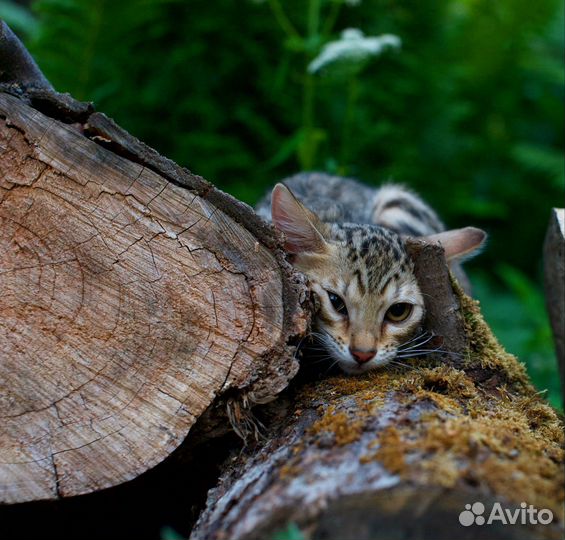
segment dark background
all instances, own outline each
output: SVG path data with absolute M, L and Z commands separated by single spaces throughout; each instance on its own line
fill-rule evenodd
M 485 314 L 504 345 L 526 363 L 535 383 L 559 406 L 559 383 L 542 290 L 542 245 L 551 207 L 564 205 L 563 127 L 564 123 L 563 4 L 560 0 L 496 2 L 489 0 L 263 0 L 37 0 L 30 2 L 0 0 L 0 14 L 24 41 L 55 88 L 91 102 L 140 139 L 251 205 L 277 180 L 300 170 L 316 169 L 354 176 L 374 185 L 392 179 L 418 190 L 438 211 L 449 226 L 476 225 L 490 233 L 489 246 L 479 258 L 467 265 Z M 306 67 L 328 41 L 339 39 L 341 29 L 358 28 L 369 37 L 391 32 L 401 38 L 403 47 L 357 62 L 348 59 L 327 68 L 325 75 L 308 74 Z

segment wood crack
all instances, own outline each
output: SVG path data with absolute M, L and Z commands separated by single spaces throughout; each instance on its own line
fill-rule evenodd
M 285 311 L 295 313 L 297 294 L 289 280 L 290 272 L 272 239 L 272 231 L 247 207 L 144 147 L 118 129 L 108 137 L 131 149 L 126 160 L 115 146 L 102 148 L 76 129 L 45 116 L 14 96 L 3 94 L 0 87 L 0 114 L 9 121 L 0 121 L 0 154 L 10 139 L 10 152 L 20 152 L 9 164 L 22 173 L 24 160 L 30 176 L 1 190 L 0 216 L 4 217 L 0 250 L 7 257 L 0 272 L 2 326 L 20 331 L 0 333 L 0 348 L 10 356 L 10 368 L 0 372 L 11 388 L 7 399 L 0 399 L 0 413 L 12 430 L 0 436 L 0 462 L 16 464 L 21 482 L 10 492 L 10 502 L 53 497 L 53 493 L 39 492 L 36 476 L 47 472 L 33 468 L 29 455 L 56 462 L 57 497 L 75 495 L 127 481 L 168 456 L 206 409 L 234 383 L 244 389 L 264 373 L 270 361 L 284 367 L 286 334 L 297 331 Z M 103 118 L 89 115 L 87 135 L 93 135 Z M 283 303 L 270 301 L 269 287 L 282 288 Z M 112 459 L 120 461 L 119 472 L 110 475 L 103 464 Z M 169 437 L 153 439 L 148 435 L 165 425 Z M 110 436 L 128 428 L 128 440 Z M 83 464 L 85 446 L 89 446 L 87 467 Z M 273 312 L 277 324 L 265 317 Z M 50 453 L 49 443 L 59 450 Z

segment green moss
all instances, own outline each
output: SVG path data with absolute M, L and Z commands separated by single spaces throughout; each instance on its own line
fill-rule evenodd
M 479 302 L 466 295 L 455 280 L 452 280 L 453 289 L 459 298 L 464 324 L 465 332 L 469 342 L 469 349 L 467 357 L 467 368 L 478 366 L 484 369 L 496 370 L 504 376 L 507 382 L 527 392 L 534 392 L 534 388 L 529 380 L 524 364 L 518 361 L 516 357 L 505 350 L 493 334 L 489 326 L 485 321 L 480 309 Z
M 334 442 L 338 446 L 342 446 L 358 440 L 360 436 L 363 423 L 361 418 L 349 418 L 346 412 L 341 411 L 337 412 L 334 406 L 330 406 L 325 411 L 319 420 L 315 422 L 310 429 L 310 433 L 314 435 L 327 434 L 333 435 L 333 441 L 318 438 L 318 441 L 323 440 L 325 445 L 327 442 Z
M 411 482 L 449 487 L 465 482 L 517 503 L 525 501 L 538 507 L 548 508 L 561 517 L 565 495 L 563 485 L 564 439 L 562 422 L 554 410 L 534 391 L 522 364 L 500 346 L 482 317 L 478 304 L 458 290 L 470 346 L 468 360 L 461 370 L 449 365 L 418 367 L 410 371 L 394 369 L 371 373 L 357 377 L 333 377 L 308 386 L 299 394 L 300 408 L 317 407 L 321 416 L 308 432 L 308 438 L 301 443 L 303 449 L 312 444 L 323 447 L 335 445 L 342 446 L 355 443 L 368 434 L 374 438 L 359 457 L 362 464 L 377 460 L 389 471 Z M 386 426 L 375 431 L 375 422 L 381 408 L 389 402 L 395 405 L 395 415 Z M 482 370 L 481 377 L 476 376 L 477 370 Z M 299 462 L 301 451 L 296 454 Z

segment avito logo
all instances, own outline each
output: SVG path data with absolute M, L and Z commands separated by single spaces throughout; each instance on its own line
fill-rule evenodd
M 474 503 L 465 505 L 465 509 L 459 514 L 459 523 L 465 527 L 473 525 L 489 525 L 496 522 L 506 525 L 521 524 L 536 524 L 547 525 L 553 521 L 553 514 L 551 510 L 547 509 L 539 509 L 522 501 L 519 508 L 503 508 L 499 502 L 494 503 L 488 517 L 484 517 L 486 509 L 483 503 L 479 502 Z

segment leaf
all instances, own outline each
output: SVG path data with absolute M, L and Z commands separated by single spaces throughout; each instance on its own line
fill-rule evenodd
M 9 0 L 0 0 L 0 18 L 6 22 L 15 33 L 26 39 L 33 37 L 36 33 L 38 29 L 38 24 L 36 19 L 26 7 L 15 3 Z
M 264 164 L 263 169 L 267 171 L 281 165 L 290 159 L 298 149 L 304 138 L 304 134 L 303 130 L 298 130 L 295 134 L 285 140 L 275 155 Z
M 522 165 L 532 170 L 542 172 L 550 177 L 556 188 L 562 189 L 565 182 L 565 160 L 562 151 L 558 151 L 551 148 L 529 143 L 523 143 L 515 146 L 512 152 L 513 157 Z
M 302 533 L 298 526 L 294 523 L 289 523 L 285 528 L 275 533 L 271 538 L 271 540 L 305 540 L 305 537 Z
M 161 535 L 160 533 L 161 540 L 185 540 L 183 536 L 178 533 L 177 531 L 172 528 L 168 526 L 166 526 L 161 529 Z

